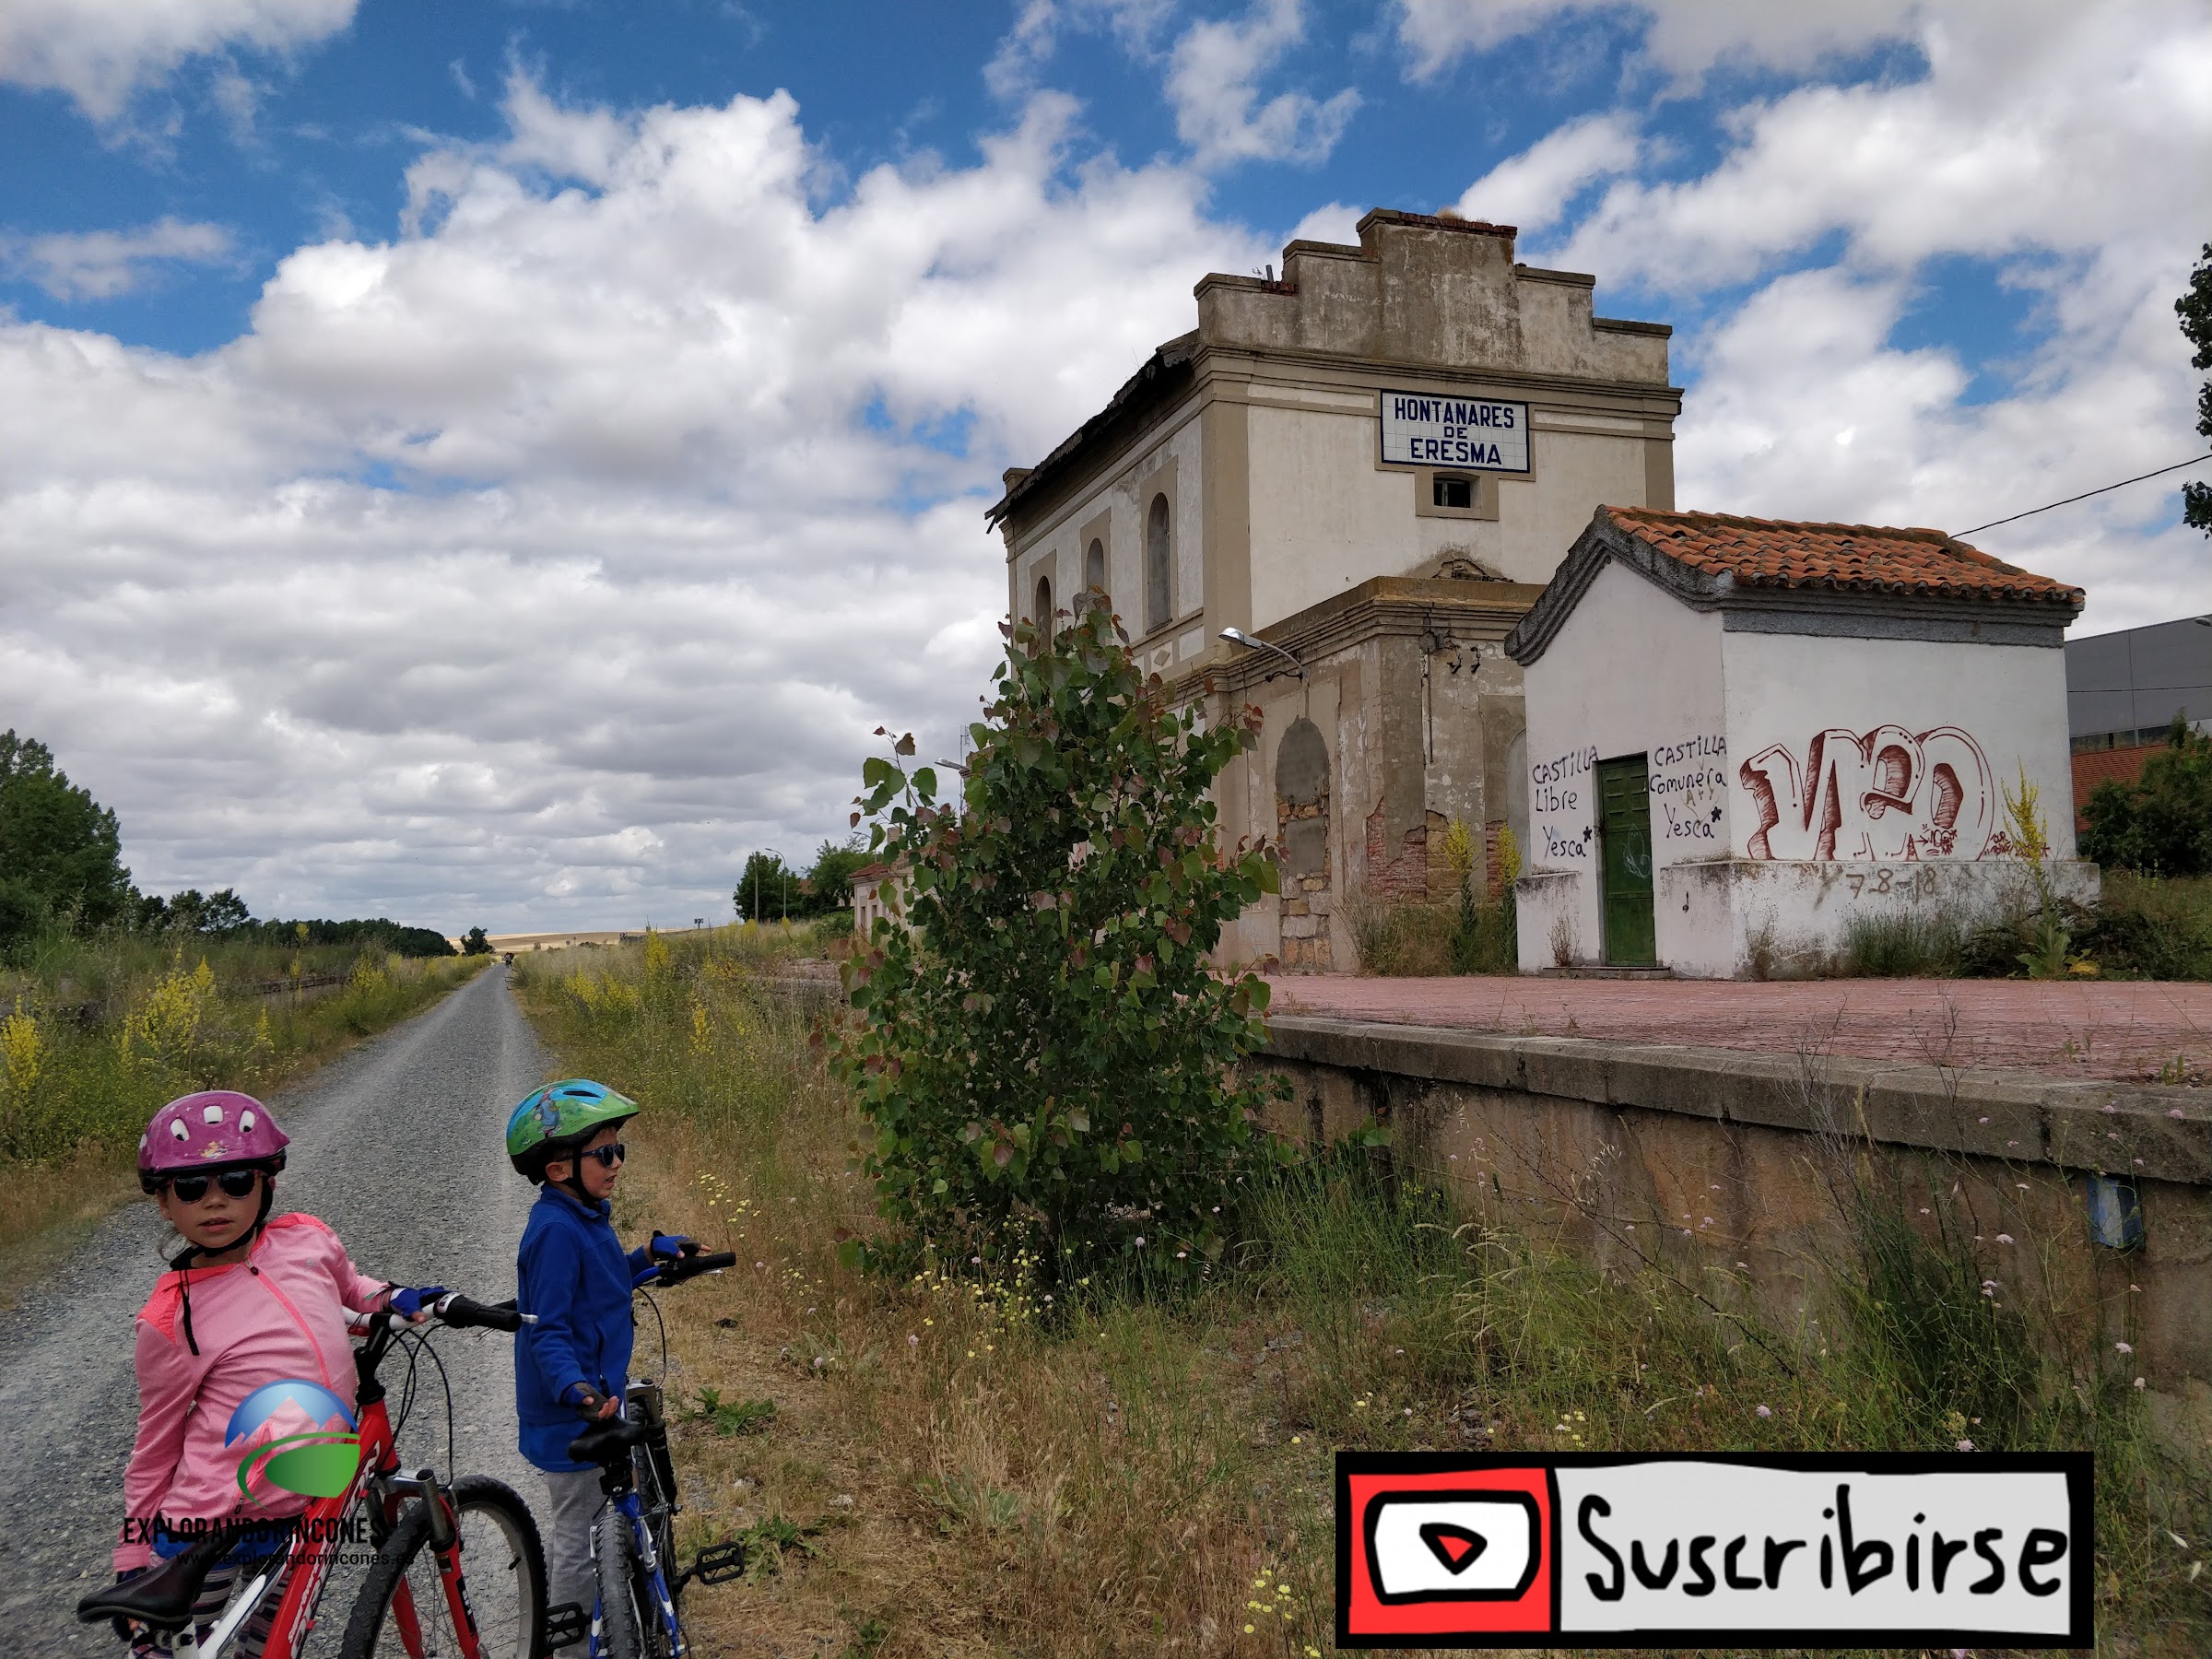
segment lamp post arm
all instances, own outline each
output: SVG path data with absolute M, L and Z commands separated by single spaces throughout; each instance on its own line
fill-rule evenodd
M 1271 653 L 1286 661 L 1303 681 L 1308 677 L 1306 668 L 1297 656 L 1285 648 L 1231 627 L 1220 629 L 1220 637 L 1244 647 Z

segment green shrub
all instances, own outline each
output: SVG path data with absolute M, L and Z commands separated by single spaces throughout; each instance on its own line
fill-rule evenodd
M 2082 809 L 2087 826 L 2080 839 L 2081 855 L 2102 865 L 2134 871 L 2178 876 L 2212 874 L 2212 736 L 2193 731 L 2178 713 L 2167 735 L 2167 747 L 2146 759 L 2140 778 L 2134 783 L 2110 782 L 2098 785 Z
M 2174 980 L 2212 980 L 2212 875 L 2176 878 L 2108 870 L 2104 877 L 2102 901 L 2077 934 L 2078 947 L 2106 976 Z
M 1254 721 L 1202 726 L 1194 710 L 1170 708 L 1158 679 L 1147 681 L 1106 611 L 1096 607 L 1055 635 L 1025 623 L 1015 629 L 957 801 L 940 801 L 937 773 L 879 758 L 866 763 L 861 815 L 876 818 L 871 853 L 904 863 L 903 923 L 881 919 L 844 971 L 855 1019 L 837 1033 L 832 1060 L 874 1128 L 863 1157 L 883 1214 L 963 1253 L 1009 1253 L 1033 1240 L 1048 1274 L 1136 1253 L 1194 1270 L 1220 1253 L 1222 1192 L 1256 1152 L 1248 1119 L 1281 1085 L 1240 1080 L 1232 1068 L 1262 1041 L 1266 986 L 1253 974 L 1219 978 L 1206 964 L 1224 925 L 1276 884 L 1276 865 L 1254 847 L 1218 848 L 1210 785 L 1230 759 L 1252 747 Z

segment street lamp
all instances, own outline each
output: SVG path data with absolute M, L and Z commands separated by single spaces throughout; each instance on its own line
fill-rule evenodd
M 1298 657 L 1285 648 L 1251 635 L 1235 627 L 1228 627 L 1221 629 L 1219 637 L 1244 648 L 1270 652 L 1286 660 L 1302 682 L 1307 679 L 1307 671 Z

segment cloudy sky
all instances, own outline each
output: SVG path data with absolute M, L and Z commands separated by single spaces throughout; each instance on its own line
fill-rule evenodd
M 768 844 L 796 859 L 838 832 L 876 726 L 913 727 L 941 754 L 988 678 L 1005 575 L 982 518 L 1004 465 L 1033 462 L 1193 314 L 1199 275 L 1259 267 L 1293 234 L 1345 239 L 1366 206 L 1443 207 L 1522 227 L 1522 258 L 1596 273 L 1604 312 L 1674 323 L 1682 504 L 1775 515 L 1966 527 L 2195 454 L 2193 376 L 2171 306 L 2212 225 L 2212 10 L 2197 0 L 1706 0 L 1695 6 L 1437 0 L 1338 8 L 1290 0 L 1002 0 L 959 6 L 391 0 L 5 0 L 0 18 L 0 723 L 40 736 L 120 817 L 142 887 L 236 886 L 259 914 L 385 914 L 449 930 L 722 919 L 746 851 Z M 2085 632 L 2204 609 L 2208 559 L 2165 478 L 1985 534 L 1983 547 L 2089 590 Z

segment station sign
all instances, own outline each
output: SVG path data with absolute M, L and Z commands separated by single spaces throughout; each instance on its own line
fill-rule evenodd
M 1446 466 L 1462 470 L 1524 474 L 1531 470 L 1528 405 L 1467 395 L 1386 390 L 1380 394 L 1381 459 L 1387 464 Z

